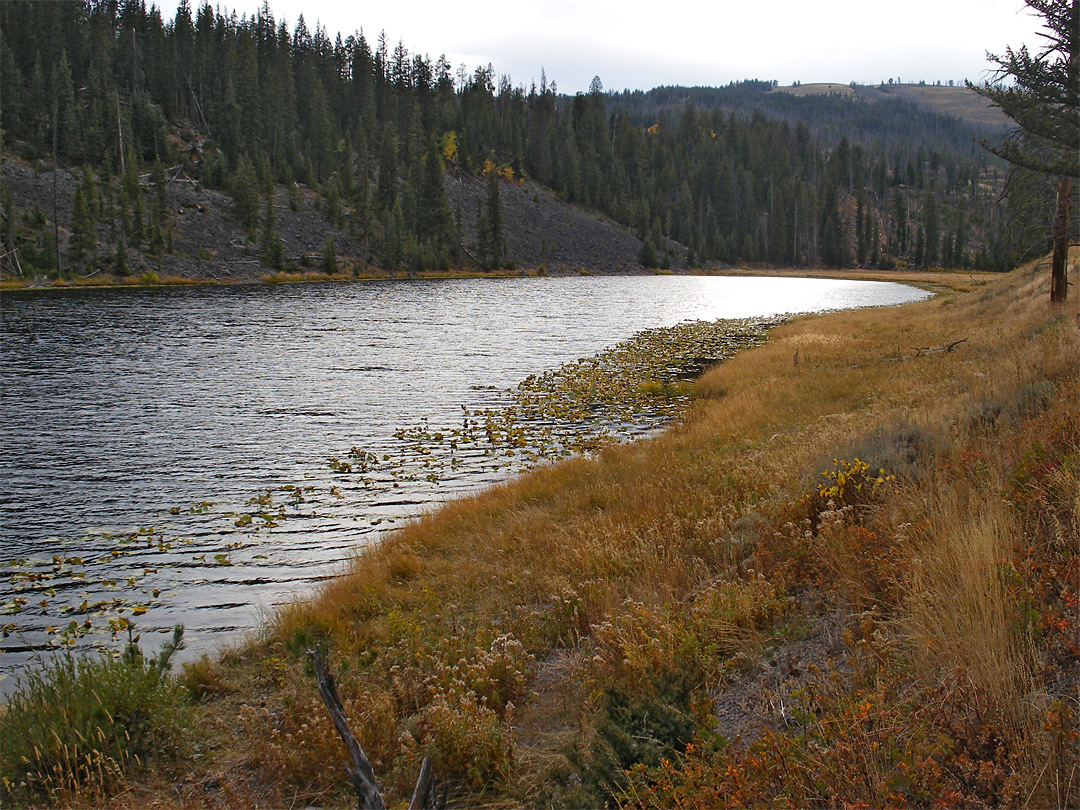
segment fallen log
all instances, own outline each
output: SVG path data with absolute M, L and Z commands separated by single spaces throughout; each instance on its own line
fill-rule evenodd
M 913 347 L 916 351 L 916 357 L 922 356 L 926 354 L 941 352 L 950 352 L 957 346 L 967 341 L 969 338 L 964 338 L 953 342 L 947 345 L 939 347 Z
M 460 246 L 463 252 L 471 259 L 477 264 L 483 267 L 483 264 L 478 257 L 474 254 L 461 242 Z

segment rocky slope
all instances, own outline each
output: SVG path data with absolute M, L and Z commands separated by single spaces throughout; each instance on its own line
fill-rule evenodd
M 537 270 L 542 264 L 548 273 L 626 273 L 645 272 L 638 259 L 642 241 L 607 217 L 562 203 L 551 191 L 528 180 L 518 183 L 502 182 L 500 193 L 505 220 L 508 260 L 516 270 Z M 236 219 L 229 194 L 182 178 L 169 182 L 169 201 L 174 223 L 172 252 L 157 257 L 129 249 L 129 270 L 136 276 L 152 270 L 162 278 L 171 277 L 206 282 L 256 282 L 273 271 L 259 261 L 260 249 Z M 333 238 L 338 256 L 361 265 L 366 252 L 362 241 L 330 223 L 319 211 L 317 193 L 302 187 L 291 195 L 285 187 L 275 189 L 276 226 L 282 240 L 286 261 L 303 268 L 318 269 L 320 253 L 329 238 Z M 37 206 L 52 221 L 54 180 L 51 164 L 35 165 L 4 155 L 0 179 L 14 206 L 14 233 L 27 226 L 29 213 Z M 446 187 L 452 209 L 460 212 L 466 243 L 474 239 L 477 204 L 485 198 L 485 182 L 476 178 L 447 174 Z M 72 215 L 72 200 L 80 174 L 62 166 L 56 176 L 56 206 L 60 229 L 61 259 L 65 267 Z M 111 255 L 115 249 L 106 225 L 98 229 L 99 255 Z M 686 249 L 672 242 L 670 247 L 676 256 L 685 256 Z M 3 262 L 4 278 L 16 274 Z M 149 175 L 142 180 L 149 194 Z M 682 265 L 677 259 L 672 265 L 676 270 Z

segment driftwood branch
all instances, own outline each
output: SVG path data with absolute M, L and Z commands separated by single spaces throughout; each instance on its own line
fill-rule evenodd
M 430 806 L 429 800 L 432 790 L 431 770 L 430 757 L 425 757 L 422 762 L 420 772 L 409 806 L 409 810 L 423 810 Z
M 24 275 L 18 257 L 18 248 L 13 248 L 12 250 L 4 252 L 0 256 L 0 262 L 6 261 L 11 269 L 16 272 L 21 278 Z
M 953 342 L 947 345 L 939 347 L 913 347 L 916 351 L 916 357 L 931 353 L 944 352 L 950 352 L 957 346 L 967 341 L 969 338 L 965 338 Z
M 483 262 L 462 243 L 461 242 L 460 246 L 463 252 L 477 264 L 483 267 Z
M 358 807 L 362 810 L 385 810 L 385 804 L 376 782 L 373 770 L 356 737 L 349 728 L 332 674 L 325 668 L 319 650 L 308 649 L 307 654 L 313 661 L 318 689 L 339 734 L 349 751 L 353 764 L 345 763 L 358 797 Z

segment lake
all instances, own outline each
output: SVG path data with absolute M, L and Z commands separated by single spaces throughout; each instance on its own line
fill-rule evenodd
M 519 468 L 491 455 L 463 452 L 435 472 L 422 447 L 404 462 L 403 442 L 462 424 L 462 416 L 505 405 L 509 390 L 526 378 L 624 341 L 640 330 L 697 320 L 708 321 L 903 303 L 926 298 L 928 293 L 898 284 L 830 280 L 667 276 L 592 277 L 363 282 L 344 284 L 6 292 L 2 300 L 0 508 L 0 623 L 5 629 L 0 671 L 18 671 L 38 648 L 106 642 L 126 635 L 121 617 L 134 622 L 149 647 L 177 621 L 187 625 L 187 659 L 252 629 L 279 604 L 339 570 L 344 559 L 411 515 L 503 479 Z

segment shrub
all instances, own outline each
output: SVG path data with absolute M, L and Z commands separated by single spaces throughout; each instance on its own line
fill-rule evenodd
M 932 465 L 937 438 L 934 434 L 907 420 L 902 420 L 890 426 L 877 429 L 868 436 L 848 447 L 841 457 L 862 460 L 870 470 L 887 470 L 898 479 L 922 482 Z
M 666 758 L 678 757 L 693 738 L 701 708 L 697 701 L 706 675 L 702 669 L 704 652 L 699 639 L 686 624 L 668 610 L 652 608 L 632 600 L 626 600 L 619 616 L 592 628 L 598 653 L 592 661 L 598 683 L 603 685 L 597 699 L 596 736 L 569 755 L 583 782 L 583 801 L 592 804 L 610 804 L 625 782 L 624 771 L 635 766 L 654 767 Z
M 441 695 L 427 705 L 421 713 L 414 733 L 405 734 L 403 741 L 407 749 L 417 745 L 431 758 L 433 772 L 439 775 L 440 780 L 462 783 L 473 789 L 488 789 L 496 786 L 512 774 L 514 761 L 512 730 L 508 719 L 504 721 L 473 692 L 453 696 Z
M 583 782 L 593 795 L 592 802 L 611 806 L 618 792 L 626 783 L 625 772 L 633 768 L 656 768 L 666 760 L 678 759 L 695 736 L 696 725 L 692 713 L 695 685 L 692 672 L 668 669 L 655 674 L 642 689 L 605 688 L 601 702 L 601 713 L 596 727 L 597 738 L 590 747 L 572 757 L 580 772 Z
M 894 480 L 894 476 L 886 474 L 884 469 L 873 472 L 869 464 L 856 457 L 850 462 L 844 459 L 833 459 L 833 469 L 821 472 L 823 480 L 805 497 L 806 515 L 810 520 L 812 532 L 816 532 L 823 513 L 850 507 L 857 517 L 861 507 L 871 502 L 882 493 L 884 487 Z
M 164 770 L 184 752 L 192 717 L 184 688 L 168 673 L 168 657 L 181 646 L 182 628 L 178 627 L 173 639 L 156 659 L 145 659 L 133 641 L 120 657 L 89 658 L 64 654 L 25 676 L 9 699 L 0 720 L 0 736 L 4 741 L 0 754 L 0 794 L 13 801 L 43 799 L 52 805 L 67 806 L 80 799 L 98 801 L 121 790 L 128 775 L 142 769 Z

